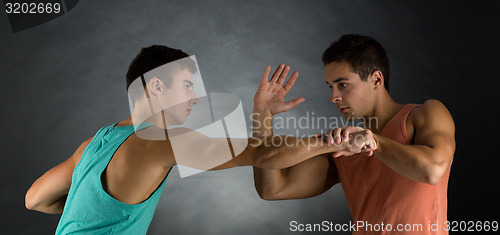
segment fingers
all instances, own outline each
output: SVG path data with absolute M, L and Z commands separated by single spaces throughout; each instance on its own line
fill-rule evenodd
M 277 84 L 281 86 L 285 80 L 290 69 L 290 66 L 285 66 L 283 70 L 279 76 L 277 82 Z
M 345 129 L 349 130 L 350 133 L 358 132 L 366 130 L 364 128 L 356 126 L 346 126 Z
M 334 131 L 334 130 L 331 129 L 327 131 L 327 133 L 328 141 L 326 141 L 330 144 L 333 144 L 334 142 L 334 137 L 332 135 Z
M 286 91 L 286 92 L 290 91 L 298 77 L 299 73 L 295 71 L 291 76 L 289 80 L 285 83 L 284 88 Z
M 374 152 L 377 148 L 376 142 L 371 131 L 369 130 L 365 130 L 364 133 L 365 140 L 365 144 L 361 150 L 367 154 L 368 156 L 372 156 Z
M 351 134 L 350 128 L 342 128 L 341 137 L 342 135 L 342 140 L 345 142 L 347 142 L 349 137 L 350 132 Z
M 271 83 L 276 83 L 278 80 L 285 67 L 285 65 L 284 64 L 280 64 L 274 73 L 271 78 Z
M 359 127 L 355 127 L 347 126 L 348 127 L 343 127 L 332 130 L 328 130 L 326 135 L 329 139 L 329 144 L 341 144 L 342 142 L 346 142 L 345 149 L 346 150 L 332 154 L 333 157 L 345 156 L 349 156 L 354 154 L 363 152 L 367 154 L 368 156 L 372 156 L 375 150 L 377 149 L 376 142 L 372 133 L 370 130 Z M 333 143 L 331 141 L 333 138 Z
M 365 142 L 364 144 L 366 148 L 370 149 L 372 141 L 371 143 L 371 139 L 370 136 L 366 136 L 365 138 Z
M 290 69 L 290 66 L 282 64 L 280 64 L 272 76 L 270 81 L 268 81 L 269 71 L 270 73 L 270 66 L 266 66 L 266 68 L 264 73 L 261 79 L 261 86 L 265 84 L 271 83 L 275 83 L 281 86 L 284 82 Z M 286 92 L 290 91 L 298 77 L 299 73 L 295 71 L 285 84 L 283 87 Z
M 271 69 L 271 68 L 268 64 L 265 69 L 264 74 L 262 76 L 260 86 L 262 86 L 268 83 L 269 74 Z
M 343 129 L 344 128 L 337 128 L 333 130 L 334 134 L 334 137 L 333 135 L 336 144 L 340 144 L 342 141 L 341 137 L 341 133 Z
M 368 150 L 373 151 L 377 149 L 376 142 L 371 131 L 370 130 L 366 130 L 366 134 L 367 142 L 366 146 Z

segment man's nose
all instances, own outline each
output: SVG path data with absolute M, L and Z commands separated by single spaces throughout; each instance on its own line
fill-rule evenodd
M 192 95 L 192 97 L 190 99 L 190 103 L 193 105 L 195 105 L 199 103 L 199 100 L 195 92 L 193 90 Z
M 335 88 L 333 88 L 331 94 L 330 101 L 333 103 L 337 103 L 341 101 L 342 99 L 340 95 L 340 92 L 336 91 L 335 92 Z

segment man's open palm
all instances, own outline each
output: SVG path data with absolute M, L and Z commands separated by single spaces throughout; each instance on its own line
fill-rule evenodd
M 281 64 L 276 70 L 272 76 L 270 81 L 268 80 L 271 67 L 267 65 L 261 80 L 261 82 L 257 91 L 254 97 L 254 109 L 261 111 L 269 111 L 273 115 L 283 112 L 287 111 L 292 108 L 296 106 L 306 100 L 302 97 L 300 97 L 287 102 L 285 102 L 285 97 L 290 90 L 293 86 L 298 76 L 298 72 L 294 72 L 284 86 L 282 86 L 291 67 Z

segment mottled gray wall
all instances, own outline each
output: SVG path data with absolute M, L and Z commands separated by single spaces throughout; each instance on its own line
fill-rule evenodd
M 264 68 L 268 63 L 274 68 L 280 63 L 287 63 L 301 74 L 290 97 L 304 96 L 307 101 L 283 116 L 299 116 L 309 111 L 318 116 L 341 116 L 329 101 L 329 88 L 325 85 L 321 55 L 331 42 L 344 33 L 359 33 L 373 36 L 385 46 L 391 61 L 391 94 L 400 103 L 420 103 L 429 98 L 437 98 L 446 104 L 455 119 L 457 147 L 449 185 L 449 220 L 498 220 L 499 203 L 494 191 L 498 184 L 496 140 L 499 76 L 500 9 L 498 1 L 351 1 L 330 0 L 306 1 L 149 1 L 82 1 L 66 14 L 42 25 L 13 34 L 6 14 L 0 13 L 0 56 L 2 115 L 0 194 L 1 201 L 0 234 L 51 234 L 55 229 L 60 215 L 46 215 L 24 209 L 24 194 L 34 180 L 50 168 L 66 159 L 83 140 L 93 135 L 98 128 L 126 118 L 129 113 L 124 77 L 129 63 L 142 47 L 154 44 L 162 44 L 181 49 L 196 56 L 208 92 L 230 92 L 240 95 L 247 115 L 251 113 L 253 96 Z M 316 223 L 327 220 L 337 223 L 347 223 L 351 218 L 340 184 L 318 197 L 305 200 L 269 202 L 260 199 L 254 190 L 251 167 L 241 167 L 236 169 L 205 173 L 180 179 L 176 168 L 169 177 L 148 234 L 289 234 L 289 221 Z M 318 130 L 299 130 L 299 134 L 310 134 Z M 293 133 L 297 130 L 280 130 L 280 134 Z

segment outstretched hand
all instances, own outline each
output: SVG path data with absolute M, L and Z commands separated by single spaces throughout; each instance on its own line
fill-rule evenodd
M 263 75 L 258 89 L 254 97 L 254 110 L 257 110 L 261 112 L 269 112 L 273 115 L 283 112 L 287 111 L 305 101 L 305 98 L 301 97 L 285 102 L 285 97 L 290 90 L 293 86 L 298 76 L 298 72 L 294 72 L 285 84 L 286 85 L 282 86 L 285 80 L 290 69 L 290 67 L 281 63 L 272 76 L 269 82 L 269 75 L 271 67 L 267 65 Z

